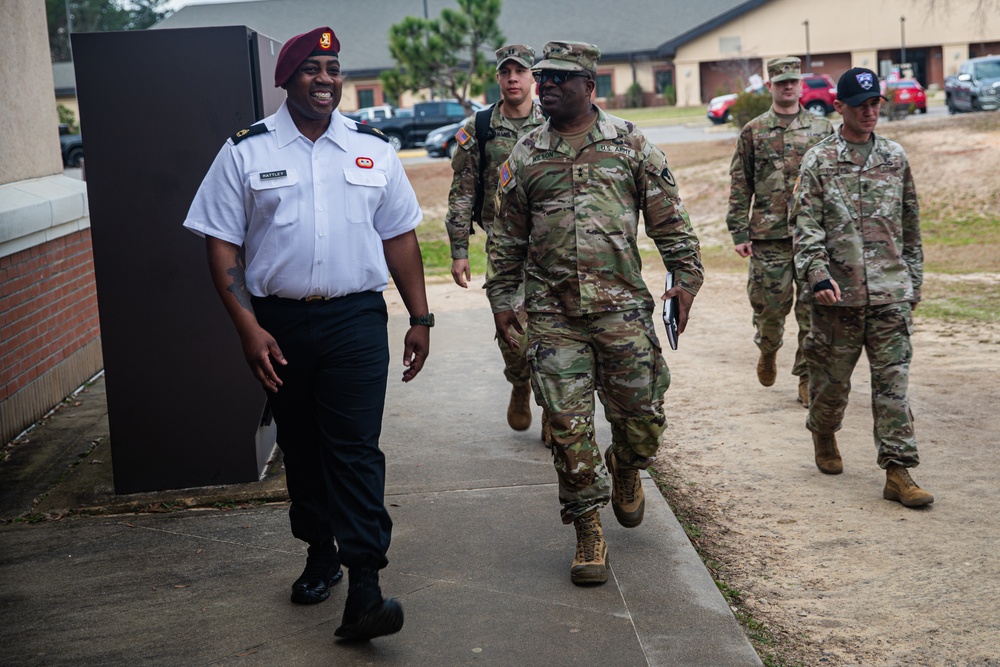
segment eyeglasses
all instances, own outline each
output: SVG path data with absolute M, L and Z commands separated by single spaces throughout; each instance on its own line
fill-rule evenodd
M 533 72 L 534 80 L 539 84 L 543 84 L 550 80 L 556 85 L 561 85 L 566 82 L 569 78 L 577 77 L 586 78 L 590 78 L 589 74 L 577 72 L 569 72 L 557 70 L 543 70 Z

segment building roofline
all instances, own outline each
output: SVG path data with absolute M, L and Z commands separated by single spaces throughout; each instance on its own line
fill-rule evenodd
M 674 58 L 677 48 L 761 6 L 769 0 L 749 0 L 749 1 L 717 16 L 709 21 L 694 28 L 660 45 L 655 52 L 658 57 L 667 58 Z

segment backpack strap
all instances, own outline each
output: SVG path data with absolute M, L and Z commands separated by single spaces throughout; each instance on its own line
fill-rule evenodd
M 482 212 L 485 200 L 485 174 L 486 152 L 486 142 L 494 138 L 496 134 L 490 124 L 492 114 L 496 103 L 486 108 L 477 112 L 475 119 L 475 135 L 477 140 L 479 152 L 478 175 L 476 185 L 472 219 L 474 223 L 478 223 L 480 227 L 485 228 L 482 218 Z M 470 225 L 470 233 L 475 233 L 475 225 Z

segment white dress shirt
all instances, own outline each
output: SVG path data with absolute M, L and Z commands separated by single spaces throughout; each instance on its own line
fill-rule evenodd
M 357 131 L 355 123 L 334 110 L 328 130 L 314 143 L 299 133 L 284 103 L 276 114 L 262 120 L 268 131 L 226 141 L 205 177 L 191 205 L 184 227 L 202 236 L 211 236 L 246 248 L 246 277 L 249 294 L 260 297 L 271 295 L 296 299 L 314 296 L 334 297 L 365 291 L 382 291 L 388 286 L 388 271 L 381 242 L 417 228 L 423 217 L 401 163 L 391 146 L 380 138 Z

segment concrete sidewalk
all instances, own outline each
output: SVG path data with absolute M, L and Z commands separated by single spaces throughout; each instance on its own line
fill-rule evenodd
M 290 584 L 300 573 L 306 549 L 290 535 L 279 466 L 258 483 L 127 496 L 113 495 L 107 417 L 101 381 L 29 434 L 30 443 L 15 448 L 0 469 L 0 517 L 73 510 L 61 521 L 7 523 L 0 532 L 0 665 L 429 665 L 609 665 L 738 666 L 762 664 L 651 478 L 644 477 L 647 505 L 643 526 L 627 530 L 618 526 L 609 507 L 602 515 L 610 551 L 611 578 L 605 586 L 579 589 L 568 581 L 575 540 L 573 529 L 559 521 L 555 473 L 539 438 L 538 407 L 531 430 L 516 434 L 505 423 L 508 390 L 492 335 L 492 317 L 484 308 L 438 312 L 429 362 L 417 380 L 404 386 L 399 355 L 406 318 L 393 316 L 389 327 L 393 356 L 382 443 L 388 459 L 387 500 L 395 524 L 389 566 L 382 574 L 383 592 L 399 599 L 407 617 L 401 633 L 358 645 L 334 641 L 347 589 L 341 584 L 323 604 L 304 607 L 289 602 Z M 598 426 L 598 440 L 609 443 L 610 431 L 602 417 Z M 45 495 L 32 511 L 31 499 Z

